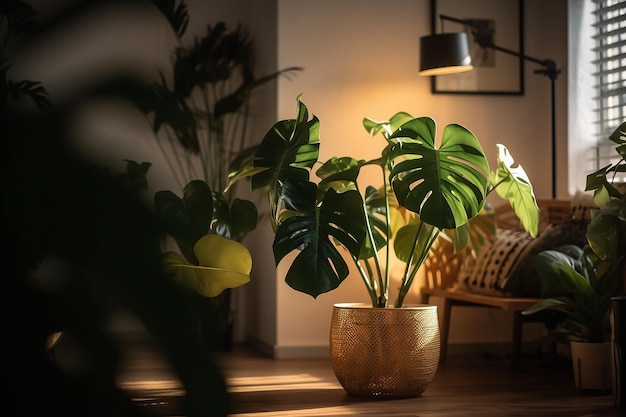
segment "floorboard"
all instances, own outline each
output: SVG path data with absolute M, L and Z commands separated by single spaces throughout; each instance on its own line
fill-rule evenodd
M 626 416 L 626 410 L 615 409 L 611 392 L 588 392 L 574 388 L 572 370 L 566 366 L 553 366 L 539 359 L 526 360 L 519 371 L 514 372 L 506 359 L 477 354 L 451 356 L 445 365 L 439 368 L 433 381 L 420 397 L 400 400 L 369 400 L 347 396 L 334 377 L 329 359 L 292 359 L 276 360 L 260 356 L 249 349 L 238 347 L 231 352 L 217 354 L 217 359 L 227 379 L 232 401 L 232 417 L 328 416 L 379 416 L 400 417 L 417 416 L 421 417 L 476 416 L 488 417 L 503 416 L 538 416 L 573 417 Z M 183 392 L 178 382 L 155 352 L 140 346 L 127 351 L 123 372 L 119 384 L 132 394 L 135 401 L 156 416 L 179 416 Z

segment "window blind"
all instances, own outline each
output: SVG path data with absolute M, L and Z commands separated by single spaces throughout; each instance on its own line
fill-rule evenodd
M 596 90 L 598 94 L 597 99 L 597 127 L 598 142 L 596 160 L 597 169 L 617 161 L 614 143 L 606 139 L 622 122 L 626 121 L 626 0 L 593 0 L 595 21 L 594 25 L 595 57 L 593 63 L 597 71 L 595 75 L 597 80 Z

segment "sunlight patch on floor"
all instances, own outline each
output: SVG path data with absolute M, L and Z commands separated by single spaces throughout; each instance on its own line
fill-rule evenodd
M 151 397 L 154 396 L 166 396 L 181 397 L 185 395 L 186 393 L 179 380 L 171 379 L 162 379 L 164 380 L 155 379 L 153 380 L 142 380 L 118 382 L 118 386 L 121 390 L 133 393 L 144 393 L 149 392 Z
M 236 393 L 253 392 L 292 390 L 310 390 L 337 389 L 342 388 L 336 383 L 326 382 L 319 378 L 314 377 L 309 374 L 296 374 L 294 375 L 268 376 L 248 377 L 236 377 L 227 379 L 227 384 L 230 392 Z
M 293 417 L 291 416 L 300 417 L 309 417 L 332 416 L 346 416 L 358 414 L 359 411 L 351 410 L 347 407 L 338 406 L 336 407 L 327 407 L 303 409 L 297 410 L 275 411 L 244 413 L 229 414 L 230 417 Z

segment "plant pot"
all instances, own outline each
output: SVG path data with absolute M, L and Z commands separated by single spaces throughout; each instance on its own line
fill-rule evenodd
M 409 306 L 400 308 L 374 308 L 369 305 L 348 303 L 334 305 L 330 333 L 330 351 L 332 364 L 335 375 L 347 393 L 352 396 L 383 399 L 416 397 L 421 394 L 432 380 L 437 370 L 440 350 L 440 338 L 436 306 L 424 305 Z
M 611 342 L 597 343 L 578 342 L 572 341 L 570 344 L 574 374 L 575 386 L 580 389 L 601 390 L 610 390 L 612 386 L 611 359 Z
M 611 312 L 610 316 L 611 324 L 611 345 L 612 367 L 612 386 L 615 408 L 626 408 L 626 296 L 611 297 Z

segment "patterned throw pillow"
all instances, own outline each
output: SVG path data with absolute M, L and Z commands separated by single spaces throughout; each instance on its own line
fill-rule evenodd
M 531 248 L 520 261 L 518 267 L 513 270 L 509 276 L 503 278 L 501 285 L 503 292 L 510 296 L 521 297 L 533 297 L 538 298 L 541 294 L 541 281 L 535 267 L 535 260 L 538 253 L 545 250 L 552 249 L 568 244 L 572 244 L 583 248 L 586 243 L 586 233 L 587 221 L 584 217 L 574 218 L 575 217 L 557 225 L 551 225 L 536 238 L 533 243 Z
M 535 260 L 538 253 L 544 250 L 553 249 L 566 244 L 572 244 L 582 247 L 586 244 L 586 229 L 590 216 L 590 210 L 595 206 L 592 196 L 587 193 L 577 193 L 572 201 L 571 210 L 571 218 L 558 225 L 552 225 L 540 233 L 538 237 L 534 239 L 525 232 L 502 229 L 498 229 L 496 240 L 492 245 L 482 250 L 476 259 L 467 259 L 460 271 L 457 282 L 457 288 L 487 295 L 519 297 L 531 297 L 538 298 L 541 294 L 541 282 L 535 267 Z
M 459 275 L 458 288 L 482 294 L 500 296 L 504 295 L 503 288 L 505 281 L 514 271 L 520 261 L 524 259 L 531 250 L 535 240 L 528 233 L 503 229 L 499 229 L 494 243 L 481 252 L 471 270 L 466 270 Z

